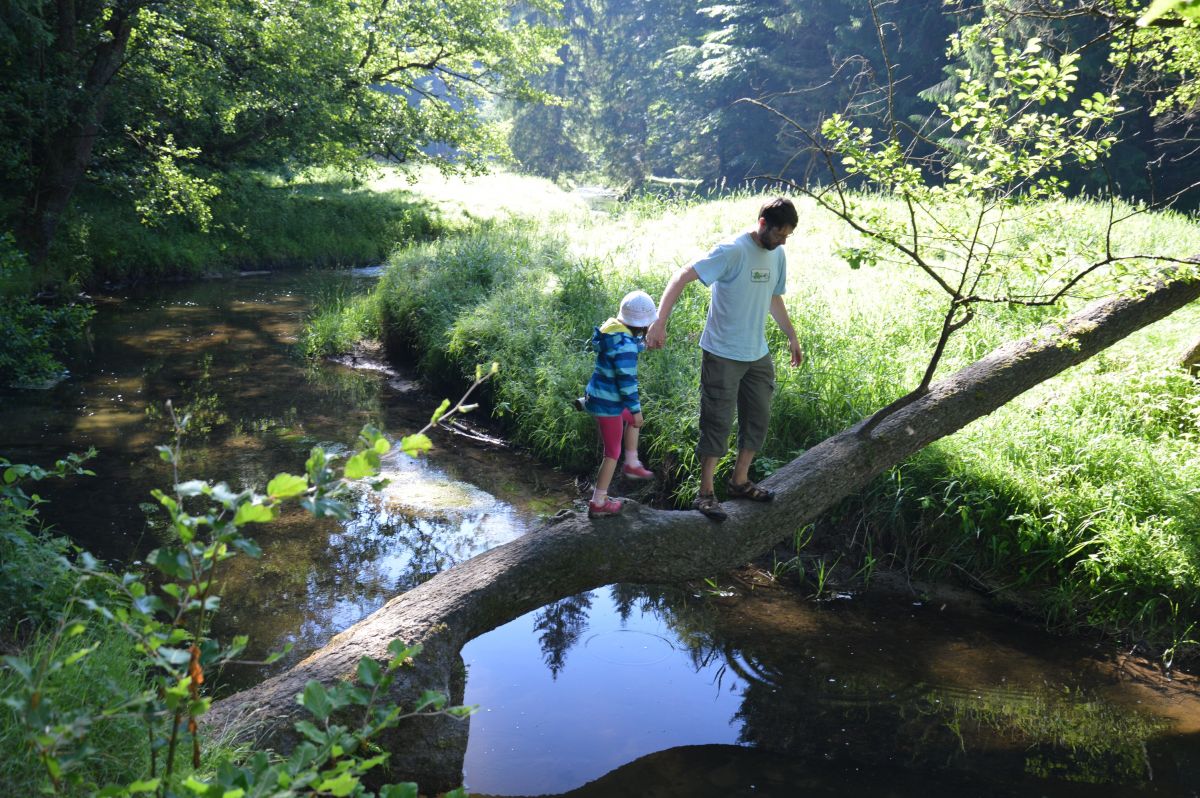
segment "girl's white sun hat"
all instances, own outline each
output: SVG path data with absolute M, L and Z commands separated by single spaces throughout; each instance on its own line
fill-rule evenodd
M 648 327 L 656 321 L 658 317 L 654 300 L 645 292 L 638 289 L 627 294 L 621 301 L 617 320 L 630 327 Z

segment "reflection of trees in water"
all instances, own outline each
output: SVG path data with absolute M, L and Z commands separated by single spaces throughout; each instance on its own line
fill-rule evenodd
M 323 400 L 337 406 L 371 409 L 377 411 L 381 408 L 381 398 L 383 390 L 383 382 L 377 374 L 336 366 L 323 362 L 308 361 L 304 370 L 306 382 L 312 387 L 320 390 Z
M 622 621 L 626 623 L 635 609 L 643 614 L 651 613 L 658 617 L 688 651 L 694 667 L 698 672 L 723 656 L 723 647 L 712 637 L 712 630 L 718 609 L 716 604 L 681 587 L 616 584 L 612 586 L 612 596 Z
M 534 627 L 538 634 L 544 662 L 550 670 L 554 680 L 565 665 L 567 651 L 576 644 L 587 627 L 588 613 L 593 603 L 590 592 L 566 598 L 545 607 L 535 615 Z
M 734 675 L 742 684 L 742 703 L 734 718 L 740 725 L 740 743 L 814 762 L 842 762 L 853 767 L 901 767 L 909 771 L 970 774 L 989 773 L 1018 782 L 1032 778 L 1098 784 L 1149 784 L 1148 748 L 1164 727 L 1163 722 L 1131 712 L 1092 694 L 1042 683 L 987 690 L 940 684 L 933 673 L 922 674 L 919 651 L 909 658 L 888 654 L 844 660 L 841 652 L 846 645 L 862 650 L 901 651 L 901 629 L 880 632 L 871 649 L 853 634 L 838 634 L 826 621 L 815 626 L 772 622 L 770 634 L 757 633 L 746 622 L 746 613 L 727 612 L 737 604 L 721 598 L 700 597 L 680 589 L 621 585 L 612 587 L 614 603 L 623 622 L 636 611 L 655 613 L 679 637 L 697 669 L 715 665 L 718 681 Z
M 306 516 L 265 529 L 260 538 L 265 554 L 261 560 L 238 558 L 230 560 L 223 612 L 217 620 L 251 636 L 250 656 L 260 656 L 291 640 L 297 648 L 283 666 L 326 641 L 333 634 L 369 614 L 391 598 L 410 589 L 485 547 L 481 521 L 488 515 L 484 511 L 456 517 L 423 517 L 388 511 L 365 493 L 356 504 L 353 519 L 343 524 L 323 522 L 317 530 Z
M 803 757 L 851 761 L 857 764 L 901 766 L 914 770 L 990 773 L 997 779 L 1034 777 L 1097 784 L 1143 784 L 1149 779 L 1145 747 L 1162 728 L 1161 723 L 1091 697 L 1052 691 L 1047 685 L 1025 693 L 1014 690 L 977 691 L 925 686 L 888 693 L 888 683 L 840 672 L 835 678 L 801 662 L 774 666 L 755 661 L 752 649 L 730 653 L 752 666 L 738 669 L 747 683 L 736 719 L 742 724 L 739 742 Z
M 741 707 L 734 716 L 741 725 L 739 742 L 807 758 L 928 771 L 993 774 L 996 779 L 1033 777 L 1097 784 L 1140 784 L 1149 781 L 1145 747 L 1163 727 L 1162 722 L 1130 712 L 1094 696 L 1038 684 L 988 690 L 914 682 L 910 671 L 890 667 L 887 655 L 863 666 L 841 667 L 831 640 L 828 654 L 803 634 L 783 634 L 771 639 L 756 639 L 744 634 L 725 640 L 724 660 L 745 682 Z

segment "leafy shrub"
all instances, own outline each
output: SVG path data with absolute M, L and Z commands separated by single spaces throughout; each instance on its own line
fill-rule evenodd
M 91 309 L 72 303 L 45 305 L 33 301 L 28 295 L 30 284 L 24 256 L 17 248 L 11 234 L 0 235 L 0 384 L 19 386 L 36 386 L 59 377 L 65 369 L 60 359 L 73 343 L 82 337 L 85 326 L 92 314 Z

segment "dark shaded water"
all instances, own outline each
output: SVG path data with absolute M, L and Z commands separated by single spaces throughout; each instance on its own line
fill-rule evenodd
M 496 795 L 1090 795 L 1192 796 L 1200 789 L 1200 706 L 1195 691 L 1124 668 L 1108 654 L 996 616 L 904 601 L 840 601 L 818 604 L 774 588 L 712 596 L 677 590 L 615 586 L 544 607 L 470 643 L 462 652 L 468 667 L 466 703 L 477 704 L 465 759 L 465 782 L 474 792 Z M 278 471 L 297 471 L 315 443 L 338 451 L 368 422 L 396 437 L 422 427 L 437 401 L 384 374 L 304 363 L 293 355 L 293 343 L 311 296 L 354 290 L 352 277 L 327 275 L 254 278 L 171 287 L 142 297 L 104 301 L 94 325 L 94 354 L 73 378 L 48 392 L 5 394 L 0 412 L 0 452 L 14 461 L 41 462 L 95 445 L 97 477 L 46 488 L 46 518 L 105 558 L 134 562 L 158 543 L 164 525 L 148 494 L 172 478 L 152 449 L 170 436 L 162 407 L 166 399 L 191 412 L 200 429 L 187 443 L 184 475 L 260 486 Z M 319 522 L 291 513 L 258 533 L 264 558 L 231 560 L 218 634 L 248 633 L 256 656 L 292 641 L 292 661 L 381 605 L 387 598 L 480 551 L 509 541 L 576 497 L 572 480 L 513 452 L 440 435 L 429 458 L 390 457 L 384 467 L 394 481 L 382 494 L 363 489 L 349 523 Z M 261 678 L 261 670 L 225 674 L 229 687 Z

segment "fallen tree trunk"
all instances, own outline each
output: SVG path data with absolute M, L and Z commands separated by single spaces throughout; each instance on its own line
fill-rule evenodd
M 1181 366 L 1194 376 L 1200 376 L 1200 340 L 1199 340 L 1185 350 L 1179 361 Z
M 392 699 L 405 705 L 422 689 L 441 689 L 460 701 L 463 676 L 459 651 L 466 642 L 523 614 L 557 600 L 611 583 L 670 583 L 712 575 L 747 562 L 908 456 L 995 410 L 1023 392 L 1098 353 L 1129 334 L 1173 312 L 1200 296 L 1200 278 L 1157 283 L 1141 295 L 1101 302 L 1026 339 L 1003 346 L 976 363 L 931 386 L 928 393 L 878 422 L 867 434 L 860 434 L 861 423 L 822 442 L 776 472 L 765 484 L 778 492 L 773 504 L 728 503 L 729 520 L 716 525 L 694 511 L 660 511 L 631 503 L 620 516 L 593 522 L 582 516 L 559 519 L 510 543 L 480 555 L 395 598 L 283 674 L 215 703 L 204 724 L 212 730 L 249 718 L 272 745 L 286 749 L 293 741 L 290 722 L 298 713 L 295 697 L 310 678 L 325 682 L 352 677 L 359 657 L 387 660 L 387 643 L 397 638 L 426 646 L 415 667 L 399 683 Z M 421 719 L 397 732 L 405 736 L 387 741 L 393 777 L 417 778 L 424 788 L 441 789 L 461 783 L 461 757 L 465 749 L 465 725 L 442 719 Z

